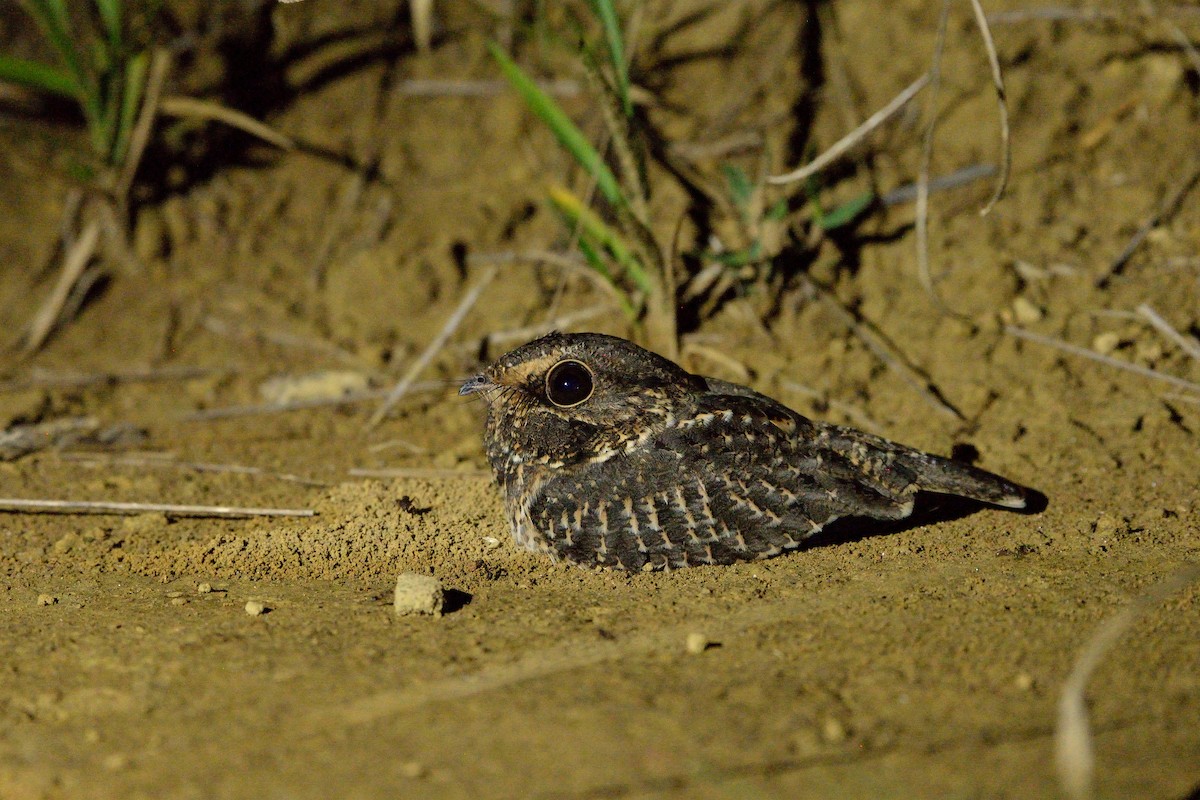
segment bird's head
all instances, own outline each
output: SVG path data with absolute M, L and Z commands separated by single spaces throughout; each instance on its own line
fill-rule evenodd
M 606 453 L 663 427 L 690 393 L 704 388 L 704 381 L 670 361 L 621 338 L 592 333 L 567 334 L 553 333 L 510 351 L 482 373 L 465 381 L 459 394 L 480 394 L 488 404 L 488 422 L 485 443 L 494 468 L 513 459 L 550 465 L 573 463 Z

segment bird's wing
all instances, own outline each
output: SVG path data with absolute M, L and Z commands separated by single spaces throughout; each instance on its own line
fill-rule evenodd
M 856 456 L 822 448 L 815 423 L 762 396 L 707 394 L 683 416 L 637 447 L 609 450 L 546 480 L 528 506 L 529 518 L 560 556 L 578 563 L 617 566 L 632 570 L 650 567 L 732 562 L 767 557 L 795 546 L 836 517 L 854 515 L 899 519 L 911 511 L 911 475 L 869 459 L 855 462 Z

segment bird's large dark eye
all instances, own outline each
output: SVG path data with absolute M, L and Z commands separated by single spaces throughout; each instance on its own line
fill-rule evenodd
M 574 406 L 584 402 L 592 395 L 594 388 L 593 376 L 589 368 L 581 362 L 574 360 L 564 360 L 553 366 L 546 375 L 546 393 L 549 400 L 556 405 L 562 407 Z

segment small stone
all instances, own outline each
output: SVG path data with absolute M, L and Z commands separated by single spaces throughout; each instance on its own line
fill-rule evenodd
M 38 595 L 37 602 L 38 606 L 50 606 L 58 603 L 58 598 L 55 596 L 43 593 Z
M 188 603 L 188 599 L 181 597 L 175 597 L 170 599 L 170 604 L 173 606 L 182 606 Z
M 1012 302 L 1012 310 L 1014 318 L 1018 323 L 1025 324 L 1031 324 L 1040 321 L 1044 316 L 1044 312 L 1039 307 L 1023 296 L 1019 296 Z
M 210 594 L 213 590 L 211 584 L 205 582 L 197 584 L 197 593 L 202 594 Z
M 399 616 L 413 614 L 441 615 L 444 605 L 444 591 L 440 580 L 432 576 L 413 573 L 402 573 L 398 576 L 394 594 L 394 613 Z
M 423 763 L 416 761 L 403 762 L 399 767 L 400 776 L 410 779 L 419 779 L 425 777 L 429 772 Z
M 847 732 L 845 727 L 838 719 L 831 717 L 826 717 L 822 724 L 821 731 L 821 735 L 824 741 L 831 744 L 843 742 L 847 737 Z
M 1022 691 L 1027 691 L 1033 688 L 1034 680 L 1030 674 L 1023 672 L 1017 675 L 1014 682 L 1017 688 Z
M 114 753 L 105 757 L 102 762 L 105 769 L 111 771 L 119 771 L 124 769 L 129 766 L 130 760 L 126 754 L 120 753 Z
M 702 653 L 710 647 L 711 643 L 709 639 L 705 634 L 698 632 L 692 632 L 687 635 L 685 642 L 685 649 L 688 654 L 698 654 Z
M 172 599 L 179 598 L 183 597 L 184 592 L 180 591 L 174 590 L 166 593 L 165 597 Z
M 263 602 L 256 600 L 248 600 L 244 607 L 246 613 L 251 616 L 259 616 L 265 613 L 269 609 Z
M 1092 342 L 1092 350 L 1103 355 L 1109 355 L 1115 351 L 1121 344 L 1121 340 L 1120 335 L 1112 331 L 1106 331 L 1095 336 Z

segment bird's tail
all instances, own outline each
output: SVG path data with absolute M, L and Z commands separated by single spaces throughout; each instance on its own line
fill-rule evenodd
M 961 496 L 982 502 L 1004 507 L 1017 509 L 1026 508 L 1026 497 L 1024 488 L 997 475 L 972 466 L 934 455 L 913 451 L 905 463 L 917 472 L 917 485 L 920 490 Z

